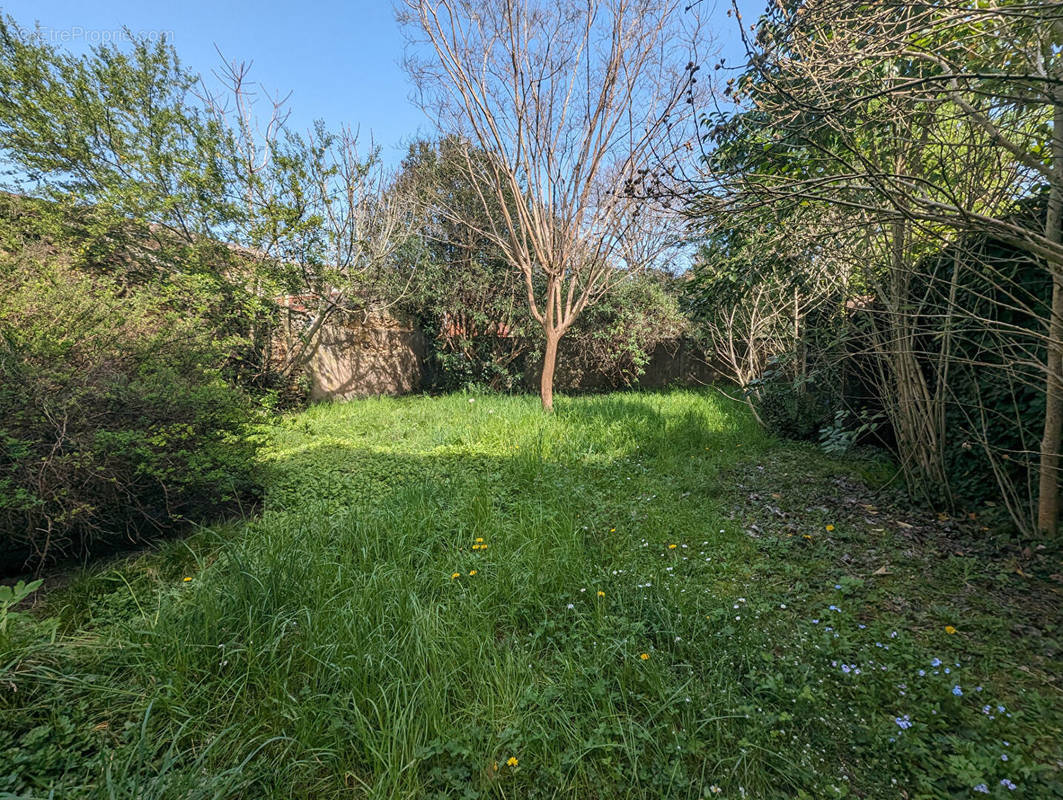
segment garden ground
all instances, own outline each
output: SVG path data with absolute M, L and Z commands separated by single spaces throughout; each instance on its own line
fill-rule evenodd
M 145 554 L 94 566 L 45 594 L 30 618 L 12 616 L 0 647 L 0 797 L 110 798 L 555 797 L 590 798 L 1063 797 L 1063 706 L 1060 681 L 1060 575 L 1047 553 L 992 538 L 977 518 L 959 521 L 906 509 L 895 501 L 890 469 L 878 461 L 830 459 L 809 446 L 775 441 L 760 432 L 742 406 L 713 391 L 561 398 L 555 415 L 542 415 L 536 398 L 463 395 L 370 400 L 313 407 L 262 432 L 267 441 L 265 508 L 245 522 L 207 528 Z

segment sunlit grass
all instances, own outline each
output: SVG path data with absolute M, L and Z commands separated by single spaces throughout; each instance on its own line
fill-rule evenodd
M 8 647 L 1 678 L 0 789 L 25 797 L 388 797 L 899 797 L 968 796 L 981 783 L 1000 796 L 1008 779 L 1038 797 L 1059 796 L 1059 767 L 1049 757 L 1061 726 L 1058 687 L 995 619 L 1007 611 L 961 605 L 959 587 L 989 578 L 951 560 L 935 566 L 941 584 L 931 589 L 900 567 L 907 545 L 880 533 L 876 541 L 802 499 L 851 467 L 763 436 L 742 408 L 716 393 L 675 392 L 561 399 L 556 415 L 543 416 L 534 398 L 463 396 L 371 400 L 314 407 L 269 429 L 265 508 L 252 522 L 205 530 L 148 556 L 92 570 L 49 598 L 44 619 Z M 753 490 L 794 498 L 794 511 L 773 530 L 748 530 L 737 503 Z M 896 572 L 879 579 L 841 556 L 872 545 Z M 928 628 L 923 597 L 959 632 Z M 780 458 L 791 468 L 773 481 L 772 465 Z

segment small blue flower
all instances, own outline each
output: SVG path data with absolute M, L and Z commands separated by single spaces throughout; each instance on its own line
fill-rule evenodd
M 990 791 L 986 783 L 982 783 L 973 787 L 973 791 L 980 793 L 989 794 Z
M 1008 779 L 1006 778 L 1000 781 L 1000 785 L 1001 785 L 1008 789 L 1014 791 L 1017 787 L 1017 785 Z
M 895 722 L 902 730 L 906 730 L 912 727 L 912 723 L 908 714 L 901 717 L 895 718 Z
M 919 669 L 917 674 L 921 677 L 925 676 L 926 674 L 925 670 L 921 669 Z
M 932 667 L 939 667 L 942 663 L 940 659 L 936 657 L 932 659 L 931 664 Z
M 961 688 L 957 685 L 958 686 L 954 686 L 952 690 L 952 694 L 956 696 L 962 696 L 963 693 Z
M 1008 761 L 1008 757 L 1006 754 L 1002 754 L 1001 756 L 1001 760 L 1005 762 Z

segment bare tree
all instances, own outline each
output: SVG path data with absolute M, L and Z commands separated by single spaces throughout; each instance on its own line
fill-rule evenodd
M 691 37 L 682 36 L 681 26 L 691 21 L 677 0 L 403 0 L 399 15 L 412 46 L 408 67 L 421 90 L 424 105 L 439 113 L 442 125 L 462 131 L 491 157 L 466 164 L 487 208 L 501 208 L 502 218 L 490 217 L 484 234 L 496 242 L 509 262 L 522 273 L 531 314 L 542 327 L 545 347 L 540 387 L 543 408 L 551 411 L 558 342 L 580 314 L 628 271 L 642 269 L 659 259 L 667 238 L 659 236 L 665 217 L 647 212 L 646 199 L 658 189 L 654 165 L 683 145 L 671 136 L 694 108 L 694 60 L 677 52 Z M 630 246 L 632 237 L 645 237 L 641 247 Z
M 838 211 L 801 208 L 781 219 L 773 219 L 766 215 L 732 218 L 729 222 L 710 220 L 708 228 L 699 232 L 709 236 L 693 268 L 693 286 L 688 289 L 689 311 L 696 321 L 695 329 L 712 351 L 725 376 L 739 386 L 753 414 L 763 423 L 756 405 L 762 401 L 765 378 L 786 379 L 801 392 L 809 380 L 810 358 L 817 363 L 833 353 L 809 353 L 807 317 L 840 311 L 836 306 L 851 278 L 853 260 L 845 238 L 837 229 L 842 216 Z

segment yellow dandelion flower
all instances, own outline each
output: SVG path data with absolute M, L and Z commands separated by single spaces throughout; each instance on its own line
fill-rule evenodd
M 474 576 L 477 574 L 477 570 L 472 570 L 469 572 L 469 576 Z
M 649 659 L 650 657 L 649 653 L 644 652 L 639 655 L 641 660 L 645 661 Z
M 829 524 L 824 527 L 827 532 L 831 532 L 835 530 L 835 526 L 833 524 Z
M 677 548 L 677 544 L 672 543 L 674 544 L 669 544 L 668 549 L 673 550 Z
M 954 626 L 950 625 L 945 625 L 945 632 L 950 635 L 954 634 L 958 631 Z
M 811 535 L 807 534 L 806 534 L 802 537 L 804 538 L 811 541 L 812 537 Z
M 483 543 L 484 539 L 481 537 L 477 537 L 475 540 L 476 543 Z
M 513 767 L 517 766 L 519 762 L 516 757 L 510 757 L 506 763 L 508 766 Z
M 611 532 L 615 532 L 616 530 L 615 528 L 611 528 L 610 531 Z
M 488 548 L 488 546 L 487 544 L 484 544 L 480 545 L 480 550 L 484 550 Z
M 603 598 L 605 596 L 605 592 L 601 590 L 597 590 L 597 595 L 599 598 Z
M 456 572 L 451 575 L 451 579 L 456 579 L 460 577 L 460 573 Z
M 190 577 L 184 577 L 183 580 L 183 582 L 189 582 L 193 579 Z

